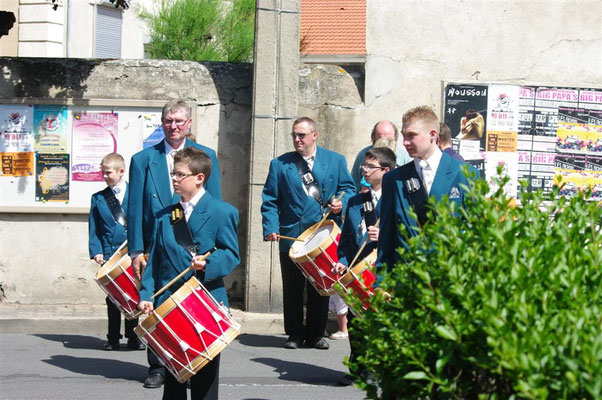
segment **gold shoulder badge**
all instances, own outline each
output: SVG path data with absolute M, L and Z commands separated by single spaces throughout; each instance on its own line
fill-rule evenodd
M 171 212 L 171 223 L 174 224 L 179 222 L 184 216 L 184 214 L 181 208 L 176 206 L 176 207 L 173 208 Z

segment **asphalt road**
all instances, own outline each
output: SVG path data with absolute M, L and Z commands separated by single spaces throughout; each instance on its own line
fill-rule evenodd
M 70 334 L 18 334 L 0 333 L 0 399 L 109 399 L 114 400 L 161 399 L 162 389 L 146 389 L 141 386 L 147 371 L 145 351 L 104 351 L 100 349 L 106 340 L 100 335 Z M 337 383 L 347 369 L 341 361 L 349 352 L 348 340 L 329 341 L 331 348 L 327 351 L 310 349 L 287 350 L 282 348 L 286 336 L 270 334 L 241 334 L 222 354 L 220 373 L 220 398 L 229 400 L 244 399 L 283 399 L 287 400 L 306 399 L 339 399 L 343 400 L 364 399 L 364 392 L 354 387 L 341 387 Z

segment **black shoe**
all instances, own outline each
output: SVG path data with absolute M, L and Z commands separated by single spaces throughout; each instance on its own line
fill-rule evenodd
M 301 347 L 303 342 L 301 338 L 294 336 L 289 336 L 289 337 L 285 343 L 284 346 L 285 349 L 297 349 Z
M 346 374 L 341 377 L 338 382 L 339 386 L 350 386 L 354 384 L 355 378 L 352 376 L 348 374 Z
M 115 342 L 109 341 L 102 347 L 103 350 L 108 351 L 119 350 L 120 346 L 119 342 Z
M 143 386 L 143 387 L 148 388 L 160 388 L 164 382 L 164 377 L 162 374 L 158 373 L 151 373 L 145 380 Z
M 145 350 L 146 347 L 145 346 L 138 337 L 134 338 L 128 339 L 127 345 L 127 349 L 132 350 Z
M 318 338 L 320 339 L 309 341 L 311 340 L 307 340 L 306 343 L 307 347 L 323 350 L 327 350 L 330 346 L 324 338 Z

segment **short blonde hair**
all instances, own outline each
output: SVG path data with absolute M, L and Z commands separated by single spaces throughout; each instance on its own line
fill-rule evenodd
M 397 141 L 393 139 L 385 138 L 380 138 L 374 143 L 373 148 L 388 148 L 392 150 L 394 152 L 396 151 L 396 147 Z
M 431 107 L 425 105 L 412 108 L 405 113 L 402 118 L 402 130 L 411 123 L 416 121 L 420 121 L 431 129 L 439 133 L 439 120 L 436 113 Z
M 121 169 L 125 169 L 125 162 L 123 157 L 119 153 L 110 153 L 103 157 L 101 164 L 101 168 L 106 168 L 118 170 Z

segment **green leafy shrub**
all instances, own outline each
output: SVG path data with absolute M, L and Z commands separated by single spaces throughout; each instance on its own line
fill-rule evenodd
M 470 191 L 471 196 L 462 209 L 456 209 L 445 200 L 433 206 L 438 217 L 423 227 L 421 234 L 409 241 L 409 249 L 398 249 L 406 263 L 396 265 L 389 274 L 385 274 L 381 287 L 392 294 L 390 302 L 380 293 L 373 298 L 373 310 L 364 313 L 354 333 L 361 336 L 358 362 L 350 366 L 357 376 L 361 365 L 371 372 L 371 379 L 358 382 L 370 398 L 395 399 L 602 399 L 602 243 L 601 239 L 602 207 L 594 202 L 587 202 L 583 193 L 569 200 L 557 196 L 558 190 L 548 196 L 539 192 L 521 194 L 521 207 L 512 206 L 500 189 L 488 199 L 489 186 L 483 181 L 478 181 Z
M 151 39 L 145 48 L 149 57 L 157 59 L 165 59 L 201 61 L 251 62 L 253 54 L 254 32 L 254 20 L 255 0 L 233 0 L 230 5 L 222 0 L 161 0 L 154 12 L 144 10 L 139 13 L 139 17 L 147 23 Z

